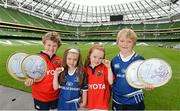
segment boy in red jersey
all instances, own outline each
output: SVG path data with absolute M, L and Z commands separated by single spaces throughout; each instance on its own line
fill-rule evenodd
M 113 75 L 111 69 L 110 62 L 109 60 L 105 60 L 105 49 L 101 45 L 95 44 L 97 45 L 92 46 L 89 51 L 85 62 L 85 71 L 87 75 L 88 85 L 88 100 L 87 104 L 88 110 L 109 110 L 110 97 L 111 93 L 111 86 L 110 86 L 113 82 Z
M 48 32 L 42 39 L 44 50 L 42 51 L 37 55 L 39 55 L 45 59 L 47 63 L 48 68 L 45 77 L 39 82 L 34 82 L 33 79 L 26 79 L 25 81 L 25 85 L 28 86 L 32 86 L 32 96 L 34 99 L 34 103 L 35 109 L 40 110 L 46 110 L 55 109 L 57 108 L 57 104 L 58 100 L 59 90 L 56 90 L 56 92 L 53 88 L 53 81 L 54 75 L 53 75 L 56 68 L 60 67 L 62 64 L 62 59 L 55 55 L 55 54 L 60 46 L 61 46 L 61 40 L 60 35 L 56 32 Z

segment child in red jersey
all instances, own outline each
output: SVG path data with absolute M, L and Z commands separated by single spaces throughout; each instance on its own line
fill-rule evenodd
M 54 76 L 53 74 L 56 68 L 61 66 L 62 64 L 62 59 L 55 55 L 55 54 L 60 46 L 61 46 L 61 40 L 60 35 L 56 32 L 48 32 L 42 39 L 43 44 L 44 48 L 45 49 L 38 54 L 39 55 L 45 59 L 47 63 L 47 67 L 48 67 L 45 77 L 39 82 L 34 82 L 33 79 L 26 79 L 25 81 L 25 85 L 28 86 L 32 86 L 32 96 L 34 99 L 34 103 L 35 109 L 40 110 L 45 110 L 56 109 L 57 107 L 58 100 L 59 90 L 56 90 L 56 92 L 53 88 L 53 80 Z
M 60 91 L 58 105 L 58 110 L 77 110 L 86 106 L 87 98 L 87 90 L 88 88 L 83 66 L 80 52 L 78 49 L 72 48 L 71 49 L 67 49 L 64 53 L 63 62 L 63 70 L 62 67 L 56 69 L 54 73 L 53 86 L 54 90 L 58 90 L 60 86 Z M 82 102 L 80 101 L 81 97 L 80 93 L 82 90 Z
M 105 50 L 103 46 L 96 44 L 97 45 L 93 45 L 89 50 L 85 63 L 85 72 L 87 73 L 88 85 L 88 99 L 87 106 L 88 110 L 109 110 L 110 97 L 111 93 L 111 86 L 113 82 L 113 75 L 111 69 L 110 62 L 109 60 L 105 60 Z

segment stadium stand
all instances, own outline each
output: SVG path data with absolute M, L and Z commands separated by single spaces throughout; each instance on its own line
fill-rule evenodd
M 61 33 L 63 41 L 64 40 L 95 40 L 101 40 L 114 41 L 116 35 L 118 31 L 119 30 L 126 27 L 135 30 L 140 38 L 139 40 L 160 40 L 158 39 L 167 40 L 180 40 L 180 21 L 158 22 L 145 22 L 137 23 L 133 22 L 129 23 L 109 24 L 103 25 L 105 24 L 102 24 L 94 26 L 80 26 L 82 25 L 75 26 L 64 24 L 58 24 L 53 21 L 49 21 L 42 18 L 37 17 L 30 14 L 23 13 L 16 7 L 8 7 L 0 6 L 0 16 L 0 28 L 0 34 L 1 38 L 4 37 L 11 37 L 11 38 L 15 37 L 15 38 L 19 36 L 19 37 L 31 39 L 36 39 L 41 38 L 41 36 L 45 33 L 49 31 L 56 31 Z

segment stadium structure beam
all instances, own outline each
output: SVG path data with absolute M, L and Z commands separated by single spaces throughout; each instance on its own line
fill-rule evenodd
M 74 9 L 75 5 L 74 3 L 72 9 L 72 10 L 69 14 L 68 20 L 73 19 L 73 17 L 72 13 Z
M 56 8 L 58 11 L 58 13 L 56 13 L 55 18 L 58 18 L 62 11 L 60 7 L 59 6 L 62 1 L 63 0 L 60 0 L 57 5 L 55 5 L 54 9 L 51 11 L 49 12 L 52 13 Z M 59 12 L 59 10 L 60 10 L 60 11 Z
M 44 0 L 34 0 L 35 4 L 36 3 L 33 7 L 33 11 L 35 11 L 39 3 L 40 3 Z
M 86 21 L 84 22 L 88 22 L 88 13 L 89 7 L 86 8 L 86 13 L 85 17 Z
M 160 9 L 167 14 L 165 15 L 168 15 L 168 12 L 161 7 L 163 6 L 161 6 L 152 0 L 153 3 L 159 7 L 159 9 Z
M 165 10 L 162 8 L 165 7 L 161 4 L 154 3 L 156 2 L 154 1 L 152 2 L 155 4 L 168 15 L 169 13 Z M 160 1 L 161 1 L 162 0 L 160 0 Z
M 67 5 L 67 9 L 64 12 L 65 12 L 64 14 L 66 13 L 66 14 L 69 14 L 67 15 L 67 20 L 69 20 L 70 21 L 70 18 L 69 18 L 71 15 L 72 14 L 72 11 L 67 11 L 69 8 L 71 4 L 71 2 L 67 2 L 69 4 Z M 69 16 L 68 16 L 69 15 Z
M 83 14 L 84 6 L 82 6 L 82 11 L 80 17 L 81 15 L 80 19 L 81 23 L 83 22 L 83 18 L 84 12 Z
M 62 20 L 65 13 L 63 9 L 63 7 L 67 2 L 66 0 L 61 7 L 62 7 L 61 10 L 62 10 L 61 15 L 60 19 L 61 18 L 62 18 Z
M 107 17 L 106 13 L 107 13 L 105 9 L 105 6 L 103 6 L 104 11 L 106 19 L 107 19 Z
M 5 0 L 1 0 L 4 4 L 5 4 Z M 7 1 L 8 0 L 6 0 L 6 1 Z
M 145 8 L 141 1 L 139 1 L 139 2 L 146 12 L 147 13 L 149 14 L 151 18 L 154 18 L 152 14 L 148 12 L 148 9 L 147 11 L 146 6 Z M 147 18 L 142 18 L 145 19 Z M 143 12 L 144 12 L 144 11 L 143 10 Z
M 161 17 L 161 13 L 160 15 L 158 11 L 157 12 L 154 6 L 153 8 L 153 6 L 149 4 L 150 3 L 145 0 L 146 4 L 148 4 L 148 6 L 152 9 L 150 10 L 155 10 L 153 11 L 157 13 L 156 14 L 160 17 Z M 156 18 L 155 16 L 154 18 Z M 153 0 L 151 0 L 151 1 L 152 1 Z M 148 13 L 149 13 L 149 12 L 148 11 Z
M 126 2 L 125 4 L 127 8 L 128 8 L 129 12 L 134 19 L 135 17 L 130 8 L 128 4 Z
M 79 10 L 80 5 L 78 5 L 78 8 L 77 8 L 75 16 L 73 21 L 76 21 L 77 15 L 77 14 Z
M 91 12 L 92 10 L 91 17 L 93 23 L 93 7 L 91 5 Z
M 21 7 L 23 7 L 25 4 L 27 0 L 23 0 L 21 3 Z M 31 0 L 28 1 L 33 2 Z
M 97 11 L 97 6 L 95 6 L 95 12 L 96 22 L 98 22 Z
M 117 5 L 113 5 L 111 6 L 115 8 L 113 9 L 115 9 L 117 14 L 119 14 L 117 9 L 116 6 Z
M 136 1 L 135 4 L 141 12 L 144 17 L 146 17 L 144 13 L 137 3 Z M 142 17 L 139 16 L 141 20 L 142 20 Z
M 130 20 L 126 11 L 124 5 L 121 5 L 123 9 L 124 13 L 123 15 L 126 15 L 128 21 L 129 20 Z
M 141 19 L 141 18 L 136 10 L 132 4 L 133 3 L 129 3 L 135 12 L 139 19 Z
M 54 2 L 48 4 L 46 9 L 44 9 L 44 10 L 46 13 L 51 6 L 54 10 L 54 8 L 52 7 L 56 0 L 52 1 Z M 49 1 L 50 1 L 51 0 L 49 0 Z
M 103 16 L 102 15 L 101 7 L 99 7 L 100 12 L 99 16 L 100 14 L 100 21 L 104 21 L 102 19 Z

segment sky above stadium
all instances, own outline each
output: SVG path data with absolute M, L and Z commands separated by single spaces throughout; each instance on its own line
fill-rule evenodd
M 110 5 L 119 4 L 132 2 L 136 1 L 140 1 L 138 0 L 67 0 L 73 3 L 80 4 L 80 5 L 95 6 L 99 6 Z

